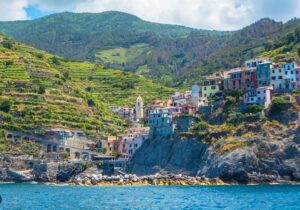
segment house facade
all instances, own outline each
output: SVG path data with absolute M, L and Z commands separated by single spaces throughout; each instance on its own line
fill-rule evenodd
M 274 90 L 274 91 L 281 92 L 291 91 L 297 88 L 297 71 L 294 64 L 274 64 L 271 69 L 270 71 L 271 77 L 271 85 L 273 86 Z
M 235 90 L 243 89 L 244 87 L 244 79 L 245 73 L 242 68 L 236 68 L 238 69 L 233 69 L 227 73 L 227 76 L 226 89 Z
M 202 83 L 201 88 L 202 97 L 210 98 L 210 97 L 214 96 L 214 95 L 222 90 L 223 90 L 223 81 L 222 74 L 220 73 L 216 73 L 215 75 L 209 76 L 204 79 Z
M 149 136 L 149 127 L 145 127 L 141 125 L 137 124 L 136 123 L 133 127 L 128 130 L 126 134 L 123 135 L 118 137 L 119 141 L 118 153 L 121 155 L 121 158 L 126 159 L 130 159 L 139 148 L 141 147 L 145 140 L 147 140 Z
M 155 110 L 150 113 L 149 122 L 150 127 L 149 138 L 153 139 L 157 137 L 170 137 L 173 133 L 174 130 L 172 122 L 172 113 L 165 109 L 157 109 L 159 110 Z
M 254 104 L 263 106 L 265 109 L 270 107 L 272 100 L 271 92 L 273 89 L 273 87 L 271 86 L 266 86 L 264 87 L 260 87 L 251 91 L 246 92 L 243 97 L 243 103 L 246 104 Z
M 270 70 L 271 66 L 271 62 L 267 61 L 263 62 L 265 63 L 260 63 L 257 65 L 256 72 L 258 87 L 260 87 L 269 86 L 270 84 L 271 75 Z

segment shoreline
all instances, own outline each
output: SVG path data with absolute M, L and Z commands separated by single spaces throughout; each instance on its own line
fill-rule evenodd
M 93 186 L 98 187 L 118 187 L 122 186 L 126 187 L 133 186 L 191 186 L 189 187 L 196 186 L 246 186 L 269 185 L 300 185 L 300 182 L 292 181 L 269 182 L 241 183 L 229 182 L 225 182 L 219 179 L 212 181 L 195 181 L 193 182 L 181 179 L 158 179 L 153 181 L 145 180 L 135 181 L 131 180 L 107 181 L 103 181 L 93 182 L 89 180 L 84 181 L 80 182 L 39 182 L 35 181 L 13 182 L 12 181 L 6 182 L 0 181 L 0 185 L 5 184 L 20 184 L 41 185 L 45 185 L 61 187 L 66 186 L 78 186 L 89 187 Z

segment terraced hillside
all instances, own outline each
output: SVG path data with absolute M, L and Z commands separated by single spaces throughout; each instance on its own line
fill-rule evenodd
M 154 83 L 140 76 L 117 70 L 107 69 L 100 65 L 91 64 L 86 62 L 72 62 L 19 43 L 0 35 L 0 128 L 5 129 L 20 129 L 29 130 L 41 126 L 73 128 L 82 129 L 90 134 L 117 133 L 120 124 L 123 122 L 113 114 L 108 106 L 112 105 L 131 106 L 138 95 L 142 95 L 147 100 L 164 97 L 171 93 L 173 90 Z

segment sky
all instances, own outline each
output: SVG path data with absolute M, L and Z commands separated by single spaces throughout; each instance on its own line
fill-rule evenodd
M 219 30 L 234 30 L 239 29 L 260 19 L 266 17 L 285 22 L 295 17 L 300 17 L 300 0 L 0 0 L 0 21 L 23 20 L 35 19 L 41 17 L 54 13 L 63 12 L 87 12 L 120 11 L 133 14 L 145 20 L 155 22 L 182 25 L 195 28 Z

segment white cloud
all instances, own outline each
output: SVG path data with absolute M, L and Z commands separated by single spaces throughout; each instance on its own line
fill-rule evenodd
M 28 18 L 27 13 L 26 15 L 25 7 L 27 6 L 28 2 L 25 0 L 0 0 L 0 20 L 4 21 L 17 20 L 23 20 Z
M 3 5 L 7 8 L 0 10 L 0 19 L 24 19 L 27 17 L 23 9 L 28 5 L 35 5 L 41 10 L 49 13 L 54 12 L 70 11 L 77 12 L 101 12 L 110 10 L 114 10 L 126 12 L 136 15 L 146 20 L 154 22 L 166 23 L 184 25 L 197 28 L 201 28 L 221 30 L 231 30 L 238 29 L 259 19 L 265 17 L 269 17 L 285 21 L 293 17 L 300 16 L 299 10 L 300 4 L 300 0 L 6 0 L 0 0 L 0 7 L 2 1 L 6 1 Z

